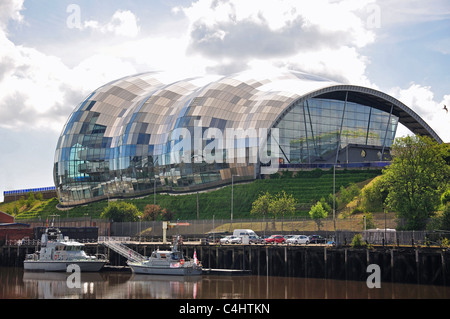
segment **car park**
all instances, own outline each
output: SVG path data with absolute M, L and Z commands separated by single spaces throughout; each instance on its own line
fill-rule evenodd
M 309 240 L 311 244 L 313 244 L 326 243 L 326 239 L 323 237 L 319 235 L 311 235 L 310 237 L 309 235 Z
M 286 243 L 289 244 L 309 244 L 310 242 L 309 237 L 305 235 L 294 235 L 294 236 L 286 240 Z
M 273 243 L 271 244 L 278 243 L 285 243 L 286 240 L 285 239 L 282 235 L 273 235 L 265 239 L 265 242 L 268 243 Z
M 233 236 L 235 235 L 231 235 L 220 239 L 220 243 L 223 244 L 240 244 L 242 242 L 242 238 L 241 237 Z

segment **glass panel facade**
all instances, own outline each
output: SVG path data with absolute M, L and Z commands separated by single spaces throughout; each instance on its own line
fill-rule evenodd
M 312 98 L 297 104 L 290 110 L 276 126 L 280 131 L 280 146 L 283 156 L 282 162 L 294 164 L 299 163 L 334 162 L 338 152 L 352 144 L 364 146 L 375 146 L 388 148 L 392 145 L 395 135 L 398 122 L 398 117 L 371 107 L 355 103 L 336 100 Z
M 312 163 L 323 162 L 334 163 L 340 150 L 344 150 L 350 145 L 371 145 L 381 149 L 392 144 L 398 121 L 397 117 L 369 106 L 337 100 L 313 98 L 302 99 L 306 93 L 328 87 L 333 84 L 323 79 L 289 71 L 269 79 L 241 75 L 213 79 L 193 78 L 167 84 L 156 79 L 155 74 L 141 74 L 112 82 L 96 90 L 77 106 L 65 125 L 59 138 L 55 155 L 54 180 L 62 205 L 75 205 L 99 199 L 120 196 L 132 196 L 160 191 L 190 191 L 230 183 L 233 175 L 238 179 L 253 179 L 261 172 L 262 155 L 280 154 L 268 163 Z M 261 156 L 261 142 L 265 144 L 268 132 L 271 137 L 264 152 Z M 277 134 L 269 132 L 273 128 L 277 129 Z

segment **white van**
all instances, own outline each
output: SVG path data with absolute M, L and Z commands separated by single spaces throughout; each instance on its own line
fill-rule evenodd
M 245 244 L 249 244 L 250 242 L 250 238 L 258 238 L 258 237 L 254 231 L 250 229 L 235 229 L 233 233 L 234 236 L 239 237 L 242 239 L 242 243 Z
M 239 237 L 246 236 L 244 235 L 253 236 L 257 236 L 255 232 L 253 230 L 249 229 L 236 229 L 233 231 L 233 235 Z

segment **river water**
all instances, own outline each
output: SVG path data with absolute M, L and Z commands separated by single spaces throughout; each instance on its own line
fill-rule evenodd
M 207 275 L 183 278 L 184 277 L 137 275 L 126 272 L 81 273 L 80 287 L 71 287 L 69 273 L 47 273 L 25 272 L 22 268 L 6 267 L 0 267 L 0 299 L 179 299 L 199 300 L 206 299 L 247 299 L 257 300 L 272 299 L 284 300 L 290 299 L 450 299 L 450 287 L 406 284 L 381 283 L 381 288 L 368 288 L 365 282 L 344 281 L 325 279 L 273 277 L 247 275 L 243 276 L 227 276 Z

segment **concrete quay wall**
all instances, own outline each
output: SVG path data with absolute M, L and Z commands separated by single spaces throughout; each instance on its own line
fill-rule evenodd
M 368 266 L 374 264 L 380 267 L 381 282 L 391 282 L 434 285 L 450 285 L 450 253 L 447 249 L 435 248 L 411 247 L 375 247 L 371 249 L 355 249 L 348 247 L 337 247 L 314 245 L 305 246 L 267 245 L 206 245 L 185 243 L 182 247 L 184 255 L 192 257 L 195 251 L 204 269 L 225 269 L 250 270 L 252 275 L 335 279 L 340 280 L 366 281 L 369 275 Z M 26 255 L 35 251 L 36 247 L 28 246 L 2 246 L 0 250 L 0 266 L 6 266 L 23 267 L 23 261 Z M 126 259 L 103 245 L 92 243 L 86 245 L 85 249 L 88 254 L 104 254 L 108 256 L 111 266 L 126 266 Z M 129 248 L 148 257 L 154 249 L 170 249 L 169 245 L 149 243 L 127 244 Z

